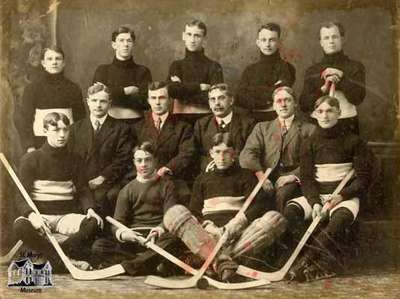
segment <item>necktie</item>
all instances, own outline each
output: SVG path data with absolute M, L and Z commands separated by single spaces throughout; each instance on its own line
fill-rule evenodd
M 288 130 L 284 120 L 283 119 L 283 123 L 281 129 L 281 133 L 282 137 L 286 137 L 284 136 L 287 134 Z
M 222 120 L 221 120 L 219 125 L 220 129 L 220 131 L 224 132 L 226 128 L 227 124 Z
M 94 127 L 95 125 L 95 134 L 96 136 L 99 132 L 101 127 L 101 124 L 99 120 L 95 120 Z
M 161 128 L 161 125 L 162 121 L 160 117 L 156 117 L 155 121 L 153 122 L 155 122 L 155 126 L 158 132 L 160 132 Z

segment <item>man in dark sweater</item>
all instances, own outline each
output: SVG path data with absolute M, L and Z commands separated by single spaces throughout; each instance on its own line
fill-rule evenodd
M 300 281 L 312 280 L 320 276 L 333 275 L 339 263 L 335 260 L 338 256 L 346 228 L 350 227 L 358 215 L 360 205 L 360 201 L 369 184 L 369 164 L 367 159 L 368 155 L 366 143 L 357 136 L 341 126 L 338 122 L 340 107 L 337 99 L 329 96 L 323 96 L 315 102 L 315 113 L 319 126 L 313 135 L 303 144 L 300 169 L 301 187 L 304 196 L 291 200 L 285 209 L 284 214 L 288 221 L 290 231 L 297 229 L 302 222 L 320 215 L 324 218 L 329 218 L 326 227 L 318 233 L 310 248 L 293 268 L 294 278 Z M 340 182 L 351 169 L 355 169 L 355 175 L 337 195 L 331 195 Z M 322 206 L 328 203 L 330 204 L 327 214 L 321 214 Z
M 62 264 L 56 252 L 49 242 L 43 238 L 44 229 L 64 236 L 61 246 L 67 255 L 73 258 L 86 259 L 90 256 L 85 254 L 85 249 L 89 249 L 94 238 L 103 224 L 102 219 L 95 213 L 93 200 L 87 185 L 82 179 L 78 167 L 81 166 L 77 157 L 69 153 L 66 147 L 69 135 L 69 120 L 65 114 L 53 112 L 44 117 L 43 123 L 47 141 L 39 149 L 24 155 L 21 161 L 19 173 L 21 181 L 40 212 L 41 216 L 35 213 L 22 197 L 17 197 L 17 203 L 21 216 L 15 220 L 14 229 L 16 236 L 22 240 L 30 248 L 47 257 L 56 271 L 63 269 Z M 88 267 L 88 263 L 79 263 L 79 265 Z
M 110 64 L 101 65 L 96 69 L 92 83 L 101 82 L 110 88 L 113 105 L 109 112 L 110 116 L 119 119 L 123 119 L 128 123 L 132 124 L 143 116 L 143 110 L 148 110 L 147 97 L 147 86 L 152 80 L 151 72 L 147 67 L 138 64 L 133 60 L 132 53 L 132 49 L 135 42 L 135 34 L 130 28 L 121 26 L 112 33 L 112 47 L 115 51 L 114 61 Z
M 362 103 L 365 97 L 365 69 L 362 63 L 351 59 L 343 53 L 343 46 L 345 39 L 345 31 L 342 25 L 336 22 L 330 22 L 322 25 L 320 29 L 320 44 L 324 53 L 322 60 L 307 69 L 304 78 L 304 85 L 300 101 L 300 106 L 302 111 L 309 114 L 313 111 L 315 101 L 323 95 L 328 95 L 332 84 L 334 84 L 336 90 L 333 96 L 340 101 L 341 113 L 339 122 L 352 132 L 358 134 L 359 132 L 357 111 L 356 106 Z
M 229 280 L 235 272 L 238 259 L 245 263 L 247 257 L 270 245 L 285 231 L 286 221 L 280 213 L 271 210 L 271 201 L 268 202 L 260 192 L 247 210 L 243 213 L 238 213 L 246 199 L 250 194 L 257 183 L 255 176 L 248 170 L 240 168 L 235 162 L 236 156 L 229 133 L 217 133 L 213 140 L 213 145 L 210 152 L 216 167 L 213 171 L 203 173 L 196 179 L 189 209 L 181 205 L 176 205 L 168 210 L 164 217 L 164 225 L 171 233 L 179 237 L 193 253 L 205 260 L 213 249 L 217 241 L 226 230 L 228 234 L 227 247 L 219 253 L 214 264 L 214 269 L 222 280 Z
M 254 120 L 248 116 L 238 113 L 234 108 L 234 97 L 228 85 L 223 83 L 212 85 L 208 93 L 210 108 L 213 114 L 205 116 L 196 122 L 194 129 L 194 136 L 196 149 L 200 157 L 200 165 L 201 171 L 204 171 L 212 160 L 209 153 L 213 143 L 213 139 L 216 133 L 221 132 L 229 132 L 237 154 L 238 155 L 243 148 L 247 138 L 250 134 L 254 126 Z
M 260 51 L 260 60 L 257 62 L 246 67 L 242 74 L 237 93 L 236 104 L 250 111 L 253 117 L 258 121 L 263 121 L 275 119 L 276 114 L 272 106 L 273 103 L 272 94 L 275 89 L 280 86 L 287 86 L 292 87 L 295 81 L 295 69 L 293 65 L 282 59 L 279 52 L 281 29 L 279 25 L 274 23 L 269 23 L 259 27 L 256 43 Z
M 171 96 L 176 99 L 174 102 L 173 113 L 178 114 L 192 124 L 205 113 L 209 113 L 207 92 L 212 84 L 223 83 L 223 73 L 222 68 L 219 63 L 208 58 L 204 53 L 203 43 L 206 37 L 207 31 L 206 25 L 202 22 L 198 20 L 193 20 L 185 25 L 185 30 L 182 34 L 182 39 L 185 45 L 185 56 L 183 59 L 174 61 L 170 66 L 167 80 L 171 82 Z
M 19 132 L 22 146 L 25 151 L 30 152 L 40 147 L 46 139 L 43 130 L 43 117 L 47 114 L 53 111 L 61 112 L 67 116 L 71 123 L 84 117 L 85 112 L 82 100 L 82 95 L 80 87 L 65 77 L 64 78 L 63 72 L 65 65 L 65 56 L 63 50 L 57 46 L 51 46 L 43 50 L 41 64 L 43 68 L 39 73 L 39 76 L 26 86 L 22 99 L 22 104 L 15 118 L 16 122 L 16 126 Z

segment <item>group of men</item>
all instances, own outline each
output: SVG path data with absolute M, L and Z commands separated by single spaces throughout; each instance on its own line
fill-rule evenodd
M 146 242 L 154 242 L 183 258 L 189 256 L 188 249 L 201 261 L 205 260 L 217 241 L 225 233 L 229 240 L 216 258 L 211 271 L 221 280 L 232 281 L 239 263 L 249 263 L 277 241 L 286 244 L 289 251 L 293 249 L 291 232 L 297 229 L 299 222 L 321 215 L 322 204 L 332 203 L 327 227 L 317 236 L 313 246 L 332 256 L 331 249 L 339 244 L 345 228 L 350 226 L 357 217 L 360 197 L 368 184 L 368 175 L 365 144 L 358 136 L 357 106 L 365 96 L 365 72 L 362 64 L 343 54 L 344 30 L 340 23 L 322 24 L 320 31 L 320 41 L 324 54 L 323 60 L 306 71 L 303 93 L 298 101 L 291 87 L 295 80 L 295 67 L 281 58 L 279 53 L 281 29 L 275 22 L 264 25 L 258 30 L 256 43 L 260 51 L 260 60 L 244 69 L 237 92 L 223 82 L 222 66 L 205 55 L 203 45 L 207 32 L 206 24 L 196 19 L 186 24 L 182 36 L 185 46 L 185 58 L 172 62 L 166 82 L 152 80 L 151 70 L 133 61 L 132 48 L 135 42 L 134 32 L 125 26 L 113 31 L 111 44 L 116 53 L 113 62 L 97 68 L 86 98 L 88 113 L 85 118 L 80 88 L 63 76 L 65 57 L 60 47 L 54 46 L 44 49 L 42 59 L 43 73 L 25 88 L 23 108 L 24 123 L 17 124 L 26 153 L 21 160 L 19 174 L 22 182 L 40 211 L 41 217 L 21 198 L 17 200 L 21 216 L 15 220 L 15 231 L 27 246 L 46 255 L 58 271 L 63 269 L 55 251 L 43 237 L 43 230 L 49 230 L 60 235 L 60 243 L 66 254 L 82 268 L 99 267 L 120 262 L 127 274 L 134 275 L 159 272 L 164 275 L 172 273 L 157 254 L 145 248 L 139 236 L 145 234 Z M 334 271 L 332 263 L 319 263 L 325 256 L 306 251 L 294 270 L 296 280 L 311 279 Z M 357 174 L 337 196 L 328 196 L 353 167 Z M 247 210 L 239 213 L 244 202 L 260 180 L 262 187 Z M 116 228 L 104 222 L 105 216 L 111 216 L 131 229 Z M 264 173 L 269 168 L 273 171 L 264 182 Z M 301 118 L 298 107 L 306 114 Z

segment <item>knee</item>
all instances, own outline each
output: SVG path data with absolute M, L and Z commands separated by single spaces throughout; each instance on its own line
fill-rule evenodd
M 330 220 L 326 229 L 327 232 L 332 233 L 337 233 L 345 229 L 345 228 L 350 226 L 354 220 L 354 217 L 350 210 L 346 208 L 340 208 L 338 209 L 332 213 Z
M 97 235 L 100 231 L 97 221 L 95 218 L 88 218 L 90 219 L 85 218 L 82 222 L 79 230 L 84 232 L 89 236 L 93 236 Z
M 102 255 L 107 254 L 113 251 L 115 247 L 115 243 L 113 241 L 106 239 L 96 239 L 98 240 L 94 241 L 91 248 L 91 252 L 95 255 Z
M 299 221 L 300 219 L 304 219 L 304 212 L 302 208 L 296 204 L 294 203 L 289 203 L 284 209 L 283 213 L 284 217 L 288 220 L 289 224 L 290 225 L 295 222 Z
M 191 213 L 185 206 L 181 205 L 175 205 L 170 208 L 167 211 L 164 216 L 163 221 L 164 225 L 168 230 L 170 232 L 175 235 L 179 232 L 178 231 L 186 221 L 193 217 Z
M 26 238 L 25 237 L 30 235 L 32 234 L 36 234 L 36 232 L 31 223 L 28 219 L 22 218 L 15 220 L 13 224 L 13 229 L 17 238 L 22 240 Z

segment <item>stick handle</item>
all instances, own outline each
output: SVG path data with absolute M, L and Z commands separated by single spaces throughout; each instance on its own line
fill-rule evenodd
M 125 229 L 129 229 L 127 230 L 131 229 L 120 222 L 109 216 L 106 216 L 106 220 L 113 225 L 118 228 Z M 136 240 L 137 239 L 139 243 L 144 243 L 146 239 L 144 237 L 136 236 Z
M 254 199 L 257 194 L 261 188 L 264 183 L 272 172 L 272 168 L 268 168 L 264 173 L 262 178 L 259 181 L 253 190 L 247 198 L 244 203 L 239 212 L 239 213 L 243 213 L 249 206 Z
M 330 97 L 334 97 L 335 95 L 335 89 L 336 91 L 335 83 L 333 82 L 331 82 L 329 91 L 329 95 Z

